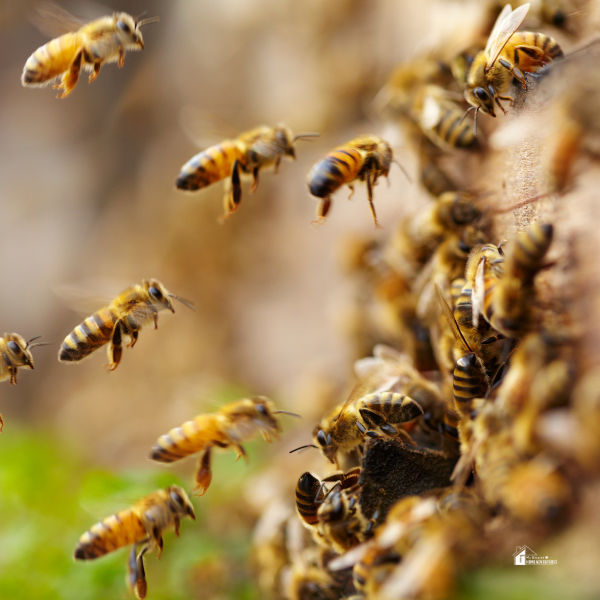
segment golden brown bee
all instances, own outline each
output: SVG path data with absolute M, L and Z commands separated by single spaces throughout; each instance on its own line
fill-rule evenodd
M 283 156 L 295 159 L 295 142 L 300 139 L 318 136 L 318 134 L 306 133 L 294 136 L 287 126 L 281 124 L 274 126 L 261 126 L 243 133 L 235 139 L 225 140 L 219 144 L 208 148 L 191 158 L 182 168 L 176 182 L 176 187 L 181 190 L 197 191 L 225 178 L 224 214 L 223 219 L 227 218 L 238 210 L 241 199 L 241 188 L 240 173 L 251 174 L 253 179 L 250 193 L 254 193 L 258 186 L 260 170 L 273 166 L 276 174 Z
M 169 463 L 179 460 L 193 454 L 201 453 L 196 478 L 195 492 L 199 496 L 204 494 L 208 488 L 212 479 L 211 462 L 211 451 L 213 447 L 224 449 L 233 448 L 237 453 L 237 460 L 242 456 L 247 459 L 246 453 L 241 443 L 253 438 L 256 433 L 260 432 L 267 443 L 271 443 L 271 435 L 277 436 L 281 429 L 275 414 L 297 415 L 276 409 L 272 402 L 263 396 L 250 399 L 243 399 L 227 404 L 216 413 L 199 415 L 194 420 L 186 422 L 158 438 L 151 451 L 150 458 L 155 461 Z
M 156 491 L 138 501 L 129 509 L 123 510 L 97 523 L 81 536 L 74 554 L 75 560 L 91 560 L 128 545 L 133 545 L 128 561 L 130 573 L 130 583 L 138 598 L 144 598 L 147 590 L 143 560 L 144 553 L 157 549 L 159 558 L 163 547 L 163 531 L 173 528 L 179 536 L 180 519 L 188 516 L 195 520 L 193 507 L 184 490 L 175 484 L 165 489 Z M 136 551 L 141 546 L 140 554 Z
M 83 24 L 78 30 L 70 32 L 52 40 L 35 51 L 26 62 L 21 79 L 23 86 L 42 86 L 46 85 L 62 74 L 62 81 L 53 88 L 63 90 L 57 98 L 65 98 L 71 93 L 77 82 L 82 67 L 90 71 L 89 82 L 93 82 L 98 77 L 102 65 L 106 63 L 118 62 L 119 68 L 123 67 L 126 51 L 135 51 L 144 49 L 144 42 L 140 30 L 141 26 L 159 21 L 158 17 L 138 21 L 128 14 L 121 12 L 95 20 L 87 24 Z
M 122 337 L 127 334 L 131 340 L 127 347 L 133 347 L 137 341 L 141 328 L 151 321 L 157 330 L 158 314 L 160 310 L 169 310 L 174 313 L 171 297 L 176 299 L 194 311 L 194 304 L 168 292 L 158 280 L 143 280 L 142 285 L 136 285 L 124 291 L 108 305 L 87 318 L 66 337 L 59 351 L 58 359 L 62 362 L 80 361 L 105 344 L 109 343 L 108 353 L 109 363 L 106 367 L 108 371 L 114 371 L 119 365 L 122 355 Z
M 335 463 L 337 452 L 348 453 L 363 443 L 366 438 L 379 436 L 375 429 L 391 437 L 403 437 L 410 440 L 410 436 L 401 429 L 397 429 L 393 426 L 410 422 L 423 414 L 423 410 L 417 402 L 404 395 L 391 392 L 379 392 L 363 395 L 364 389 L 364 383 L 359 383 L 354 389 L 347 401 L 334 409 L 315 427 L 313 433 L 315 445 L 330 462 Z
M 368 200 L 373 220 L 376 228 L 380 228 L 373 203 L 373 187 L 377 182 L 378 178 L 383 176 L 387 177 L 393 160 L 393 153 L 389 144 L 377 136 L 371 135 L 362 135 L 336 148 L 315 164 L 307 176 L 307 181 L 310 193 L 314 196 L 322 199 L 317 208 L 317 224 L 323 223 L 331 207 L 331 195 L 344 184 L 348 185 L 353 195 L 355 181 L 366 181 Z
M 30 350 L 31 348 L 39 345 L 43 345 L 42 343 L 32 344 L 39 336 L 26 341 L 23 337 L 15 333 L 5 333 L 0 339 L 0 381 L 9 380 L 10 385 L 17 384 L 17 374 L 19 368 L 25 368 L 34 369 L 33 359 Z M 2 431 L 4 422 L 0 414 L 0 431 Z
M 507 100 L 512 106 L 513 99 L 506 95 L 513 78 L 517 79 L 525 89 L 527 85 L 524 73 L 533 73 L 552 61 L 563 57 L 562 49 L 554 39 L 541 33 L 525 32 L 516 32 L 528 11 L 529 3 L 513 10 L 508 3 L 500 14 L 489 37 L 486 48 L 475 57 L 468 74 L 465 97 L 475 111 L 475 120 L 479 109 L 495 118 L 494 102 L 498 105 L 505 114 L 506 112 L 500 101 Z

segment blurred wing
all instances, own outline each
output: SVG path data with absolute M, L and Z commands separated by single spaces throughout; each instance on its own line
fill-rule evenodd
M 512 13 L 512 8 L 510 4 L 506 4 L 503 8 L 501 12 L 498 16 L 496 21 L 486 43 L 485 52 L 489 53 L 494 41 L 498 36 L 502 28 L 503 23 L 506 18 Z
M 504 13 L 511 9 L 510 5 L 505 6 L 496 23 L 488 41 L 486 49 L 488 53 L 488 60 L 486 69 L 491 68 L 497 59 L 502 50 L 523 21 L 529 9 L 530 4 L 525 4 L 506 16 Z M 505 15 L 502 21 L 499 20 Z
M 50 2 L 43 2 L 37 6 L 37 14 L 32 15 L 31 21 L 41 33 L 51 38 L 58 37 L 66 33 L 78 31 L 86 22 L 77 18 L 61 7 Z
M 227 139 L 232 139 L 236 138 L 240 135 L 241 131 L 230 123 L 218 116 L 213 112 L 188 105 L 183 107 L 180 111 L 179 122 L 181 128 L 188 139 L 191 143 L 200 148 L 206 148 L 218 144 Z
M 439 286 L 435 283 L 435 287 L 440 305 L 447 322 L 451 329 L 454 336 L 461 344 L 466 352 L 470 353 L 472 352 L 458 325 L 450 308 L 447 303 Z
M 54 286 L 53 291 L 64 303 L 67 306 L 80 315 L 87 317 L 110 303 L 113 299 L 109 296 L 106 296 L 91 292 L 89 288 L 70 284 Z
M 479 315 L 481 314 L 485 296 L 485 280 L 484 276 L 485 260 L 485 256 L 480 262 L 477 269 L 474 281 L 472 296 L 472 319 L 474 327 L 477 328 L 479 323 Z

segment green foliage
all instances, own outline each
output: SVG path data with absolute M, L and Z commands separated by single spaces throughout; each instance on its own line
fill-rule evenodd
M 125 583 L 127 549 L 122 549 L 99 559 L 90 561 L 74 561 L 72 556 L 79 537 L 95 523 L 158 488 L 177 483 L 189 490 L 189 481 L 181 482 L 170 472 L 154 469 L 132 473 L 112 473 L 83 464 L 78 452 L 57 439 L 45 434 L 21 430 L 12 421 L 0 436 L 0 597 L 13 600 L 97 600 L 135 598 Z M 208 494 L 195 502 L 196 522 L 186 520 L 182 523 L 180 540 L 171 532 L 166 533 L 164 553 L 159 562 L 154 554 L 147 555 L 146 570 L 150 600 L 208 598 L 201 588 L 205 566 L 226 557 L 231 571 L 243 575 L 237 579 L 224 575 L 222 587 L 213 592 L 239 598 L 254 597 L 249 589 L 243 562 L 248 543 L 248 531 L 226 533 L 218 537 L 204 526 L 212 507 L 225 504 L 215 480 L 227 474 L 219 471 Z

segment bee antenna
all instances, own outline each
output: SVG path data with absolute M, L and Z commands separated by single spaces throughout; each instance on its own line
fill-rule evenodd
M 37 335 L 39 336 L 36 336 L 27 341 L 27 345 L 29 348 L 30 343 L 37 339 L 41 338 L 41 335 Z
M 174 298 L 184 305 L 185 306 L 189 308 L 193 311 L 195 311 L 195 307 L 194 303 L 188 300 L 182 298 L 174 294 L 169 293 L 168 296 Z
M 275 410 L 273 414 L 283 414 L 299 418 L 302 418 L 301 415 L 294 413 L 286 411 L 280 410 L 276 411 Z
M 401 170 L 408 181 L 408 182 L 412 184 L 413 183 L 411 178 L 407 171 L 405 169 L 396 159 L 392 159 L 392 162 L 396 164 Z
M 320 137 L 320 133 L 312 132 L 308 132 L 306 133 L 301 133 L 294 136 L 292 140 L 292 143 L 298 140 L 306 139 L 311 138 Z
M 27 346 L 28 350 L 30 348 L 41 346 L 53 345 L 55 343 L 51 342 L 40 342 L 32 344 L 31 345 L 28 341 Z M 36 339 L 38 338 L 33 338 Z
M 145 25 L 160 22 L 160 18 L 161 17 L 158 16 L 149 18 L 136 22 L 136 28 L 139 28 Z M 145 12 L 140 15 L 141 16 L 146 13 Z
M 289 453 L 293 453 L 300 450 L 311 447 L 314 448 L 318 448 L 318 447 L 312 444 L 310 444 L 302 446 L 290 451 Z

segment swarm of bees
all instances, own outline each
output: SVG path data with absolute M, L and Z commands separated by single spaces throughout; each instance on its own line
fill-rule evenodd
M 266 594 L 298 600 L 334 599 L 344 597 L 390 600 L 398 598 L 441 600 L 451 595 L 460 574 L 494 556 L 493 549 L 519 531 L 547 537 L 572 516 L 579 493 L 575 472 L 597 470 L 599 418 L 597 374 L 577 368 L 583 334 L 574 327 L 568 309 L 549 293 L 552 275 L 562 257 L 549 258 L 562 234 L 559 222 L 537 215 L 507 240 L 499 238 L 497 216 L 502 213 L 489 198 L 500 190 L 459 189 L 441 167 L 440 156 L 448 153 L 466 161 L 471 153 L 488 151 L 477 133 L 478 110 L 493 116 L 505 101 L 515 113 L 529 102 L 566 116 L 556 145 L 550 145 L 545 168 L 551 192 L 563 193 L 577 181 L 575 163 L 584 154 L 595 156 L 594 136 L 600 129 L 597 114 L 585 107 L 585 98 L 599 96 L 598 79 L 576 82 L 561 99 L 554 98 L 560 73 L 585 73 L 591 60 L 584 54 L 565 54 L 557 41 L 544 33 L 518 31 L 531 6 L 526 5 L 502 7 L 486 40 L 478 38 L 459 52 L 445 56 L 432 53 L 400 66 L 385 84 L 375 103 L 386 115 L 401 119 L 421 163 L 421 181 L 436 199 L 397 225 L 386 240 L 363 240 L 352 248 L 347 266 L 370 301 L 361 303 L 357 337 L 375 341 L 372 355 L 354 362 L 358 384 L 313 426 L 312 442 L 290 451 L 317 448 L 333 474 L 298 473 L 294 497 L 284 499 L 290 511 L 276 523 L 276 533 L 257 551 L 263 571 L 278 563 L 274 573 L 262 573 Z M 210 414 L 201 414 L 160 436 L 149 453 L 152 461 L 170 463 L 199 454 L 193 492 L 202 497 L 211 485 L 213 449 L 232 450 L 247 460 L 244 444 L 260 433 L 268 444 L 282 432 L 277 414 L 298 415 L 278 409 L 270 399 L 260 396 L 235 401 Z M 139 599 L 147 595 L 144 554 L 163 549 L 163 533 L 172 528 L 178 536 L 181 518 L 196 516 L 184 489 L 174 484 L 99 522 L 82 535 L 73 556 L 78 560 L 94 559 L 128 545 L 129 584 Z M 123 65 L 125 52 L 145 47 L 139 28 L 159 18 L 141 20 L 116 12 L 47 43 L 28 58 L 22 78 L 23 86 L 47 84 L 61 76 L 59 99 L 71 94 L 83 65 L 93 82 L 105 61 Z M 283 157 L 295 158 L 295 142 L 318 134 L 296 134 L 282 124 L 258 127 L 200 152 L 182 167 L 175 187 L 192 192 L 225 180 L 224 219 L 238 210 L 242 194 L 241 175 L 250 175 L 254 193 L 262 168 L 273 167 L 276 173 Z M 120 365 L 125 335 L 133 348 L 144 325 L 157 322 L 160 310 L 174 311 L 172 298 L 194 311 L 194 304 L 167 291 L 159 281 L 151 279 L 129 288 L 77 326 L 61 343 L 59 362 L 79 362 L 107 343 L 109 373 Z M 322 224 L 330 210 L 334 191 L 364 181 L 374 228 L 380 228 L 373 201 L 373 188 L 395 163 L 391 145 L 379 136 L 366 133 L 334 149 L 312 166 L 307 179 L 310 194 L 319 199 L 316 224 Z M 34 369 L 31 348 L 39 344 L 13 333 L 0 337 L 0 380 L 16 384 L 18 367 Z M 556 412 L 567 415 L 581 435 L 577 444 L 553 445 L 551 423 Z M 540 15 L 560 28 L 566 21 L 563 10 L 544 3 Z M 473 124 L 465 117 L 474 110 Z

